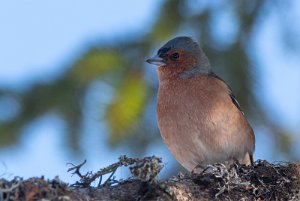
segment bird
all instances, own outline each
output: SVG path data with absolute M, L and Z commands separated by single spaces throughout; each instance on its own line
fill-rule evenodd
M 157 98 L 157 118 L 159 130 L 163 140 L 170 151 L 179 163 L 189 171 L 193 171 L 197 168 L 203 169 L 209 165 L 217 163 L 221 163 L 229 165 L 235 162 L 246 165 L 252 165 L 254 160 L 255 136 L 252 128 L 246 119 L 243 112 L 230 87 L 225 81 L 213 72 L 209 60 L 202 49 L 195 40 L 188 36 L 179 36 L 170 40 L 160 48 L 155 56 L 146 60 L 146 62 L 156 65 L 158 74 L 159 84 Z

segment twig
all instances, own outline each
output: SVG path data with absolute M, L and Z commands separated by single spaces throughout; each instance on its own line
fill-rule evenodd
M 109 181 L 110 181 L 112 177 L 115 173 L 117 169 L 115 169 L 110 175 L 106 181 L 105 181 L 103 185 L 105 186 L 108 182 Z
M 79 176 L 80 178 L 80 182 L 77 182 L 71 186 L 74 186 L 87 187 L 98 178 L 100 177 L 100 180 L 98 186 L 101 186 L 102 178 L 102 176 L 106 174 L 111 173 L 107 180 L 103 183 L 103 185 L 107 185 L 107 184 L 111 179 L 114 174 L 119 167 L 124 166 L 132 165 L 138 161 L 140 160 L 136 158 L 129 158 L 124 155 L 122 155 L 119 157 L 119 161 L 113 164 L 108 166 L 109 167 L 104 168 L 93 174 L 92 172 L 88 172 L 87 174 L 83 175 L 80 173 L 80 169 L 86 162 L 86 160 L 82 163 L 78 165 L 75 165 L 71 163 L 67 163 L 69 164 L 73 166 L 75 166 L 68 169 L 68 172 L 73 171 L 72 174 L 73 175 L 75 174 Z
M 11 185 L 9 188 L 5 188 L 5 189 L 0 188 L 0 200 L 2 201 L 4 196 L 4 194 L 8 194 L 10 193 L 15 189 L 20 186 L 20 185 L 22 181 L 21 180 L 17 180 L 19 181 L 16 181 L 16 183 Z M 8 197 L 10 196 L 5 196 Z
M 66 171 L 68 172 L 73 171 L 72 174 L 72 176 L 75 174 L 79 176 L 81 178 L 85 177 L 80 173 L 80 171 L 81 167 L 87 162 L 86 158 L 82 163 L 78 165 L 74 165 L 73 163 L 67 163 L 67 165 L 71 165 L 74 166 L 70 168 Z

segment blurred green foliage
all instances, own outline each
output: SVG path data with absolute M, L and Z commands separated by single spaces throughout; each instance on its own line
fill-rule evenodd
M 145 106 L 147 94 L 147 90 L 146 84 L 139 73 L 133 73 L 131 74 L 127 74 L 125 78 L 122 82 L 120 86 L 117 86 L 116 92 L 116 96 L 112 102 L 108 105 L 107 109 L 106 118 L 109 126 L 111 130 L 111 136 L 110 140 L 111 144 L 115 145 L 122 141 L 129 134 L 131 129 L 140 118 Z
M 112 89 L 113 99 L 109 104 L 105 105 L 106 111 L 103 118 L 108 125 L 110 144 L 115 146 L 119 145 L 127 139 L 134 136 L 135 140 L 129 143 L 136 145 L 130 147 L 144 150 L 150 141 L 146 139 L 153 136 L 144 134 L 150 121 L 156 121 L 148 117 L 144 112 L 147 105 L 152 104 L 153 98 L 156 94 L 157 88 L 146 81 L 144 72 L 146 67 L 144 60 L 150 55 L 154 48 L 176 35 L 191 33 L 197 41 L 199 41 L 210 59 L 215 71 L 231 85 L 247 117 L 258 127 L 265 127 L 273 133 L 273 138 L 280 144 L 279 148 L 291 158 L 295 157 L 289 148 L 292 142 L 292 135 L 288 134 L 273 123 L 258 102 L 254 94 L 255 78 L 259 76 L 252 62 L 255 58 L 249 52 L 249 46 L 252 42 L 256 30 L 264 16 L 270 9 L 279 9 L 284 2 L 278 1 L 256 0 L 247 0 L 241 1 L 235 0 L 204 3 L 197 1 L 184 1 L 174 0 L 172 1 L 163 1 L 155 21 L 149 28 L 147 33 L 142 35 L 138 33 L 133 37 L 126 37 L 117 44 L 103 45 L 94 44 L 88 51 L 75 61 L 67 71 L 51 83 L 36 84 L 24 92 L 17 92 L 0 89 L 0 97 L 12 97 L 19 105 L 18 113 L 12 118 L 0 122 L 0 147 L 8 146 L 17 142 L 24 127 L 45 114 L 52 113 L 58 114 L 68 125 L 67 133 L 69 145 L 74 150 L 78 150 L 80 138 L 85 134 L 81 130 L 85 109 L 82 105 L 86 97 L 86 92 L 94 81 L 100 80 L 108 84 Z M 214 19 L 221 18 L 221 14 L 226 12 L 231 14 L 228 22 L 221 27 L 225 32 L 228 24 L 233 23 L 236 29 L 229 42 L 216 37 Z M 156 128 L 148 132 L 157 132 Z M 159 137 L 158 133 L 154 136 Z
M 74 80 L 74 82 L 77 82 L 81 84 L 88 84 L 93 80 L 98 78 L 102 75 L 112 71 L 116 71 L 117 69 L 122 67 L 123 60 L 121 55 L 111 50 L 98 49 L 95 49 L 91 50 L 86 54 L 78 61 L 74 64 L 72 71 L 70 74 L 70 79 Z

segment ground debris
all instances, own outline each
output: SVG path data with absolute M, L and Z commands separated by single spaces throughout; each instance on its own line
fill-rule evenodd
M 253 166 L 249 166 L 234 164 L 228 168 L 221 164 L 209 165 L 202 173 L 191 175 L 193 181 L 208 190 L 211 197 L 218 198 L 221 200 L 227 199 L 234 200 L 239 200 L 242 198 L 245 200 L 299 200 L 300 181 L 299 177 L 300 173 L 300 164 L 282 163 L 271 164 L 264 160 L 257 160 Z
M 52 180 L 46 180 L 42 177 L 38 178 L 32 178 L 24 180 L 18 176 L 10 181 L 4 179 L 0 179 L 0 201 L 17 200 L 24 200 L 28 201 L 35 200 L 72 200 L 76 201 L 83 200 L 300 200 L 300 164 L 294 163 L 281 163 L 271 164 L 266 161 L 259 160 L 252 166 L 246 166 L 238 164 L 233 164 L 228 168 L 222 164 L 216 164 L 207 166 L 202 173 L 180 174 L 165 181 L 157 181 L 156 177 L 163 166 L 160 158 L 154 156 L 141 159 L 132 159 L 125 156 L 121 156 L 118 162 L 100 170 L 94 174 L 90 172 L 83 174 L 80 173 L 80 168 L 85 164 L 74 165 L 72 171 L 81 178 L 79 182 L 83 182 L 82 178 L 95 178 L 91 175 L 96 175 L 99 177 L 104 174 L 112 174 L 119 166 L 126 166 L 130 168 L 133 177 L 123 180 L 117 180 L 110 178 L 110 181 L 106 181 L 96 188 L 86 184 L 82 185 L 69 185 L 56 178 Z M 111 185 L 112 180 L 116 181 L 115 185 Z
M 93 173 L 90 171 L 84 174 L 80 172 L 81 167 L 86 163 L 86 159 L 82 164 L 76 165 L 70 163 L 68 164 L 74 166 L 68 169 L 68 172 L 72 172 L 73 175 L 77 175 L 80 179 L 80 180 L 71 186 L 80 187 L 90 187 L 91 183 L 95 181 L 96 179 L 100 178 L 98 186 L 99 187 L 107 185 L 110 186 L 119 182 L 113 178 L 114 174 L 119 167 L 125 166 L 130 166 L 129 168 L 132 175 L 138 179 L 147 182 L 152 182 L 159 173 L 163 167 L 162 160 L 161 158 L 154 156 L 149 157 L 145 157 L 141 159 L 135 158 L 130 158 L 124 155 L 121 155 L 118 162 L 112 164 L 107 167 L 100 169 L 97 173 Z M 105 174 L 110 174 L 107 180 L 102 183 L 102 176 L 107 175 Z
M 38 178 L 32 178 L 25 180 L 19 177 L 16 177 L 10 181 L 4 179 L 0 179 L 0 200 L 7 201 L 16 200 L 25 200 L 27 201 L 36 200 L 40 198 L 48 198 L 50 199 L 59 198 L 59 195 L 67 195 L 68 189 L 68 185 L 63 182 L 57 177 L 52 180 L 46 180 L 42 177 Z

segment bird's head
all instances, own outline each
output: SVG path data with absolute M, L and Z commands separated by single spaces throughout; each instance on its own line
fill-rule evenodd
M 158 50 L 157 55 L 152 58 L 147 59 L 146 62 L 159 66 L 159 73 L 165 76 L 162 77 L 171 77 L 175 76 L 183 78 L 188 78 L 198 74 L 204 73 L 208 73 L 211 71 L 209 62 L 205 54 L 196 42 L 192 38 L 184 36 L 180 36 L 182 37 L 177 37 L 169 41 Z

